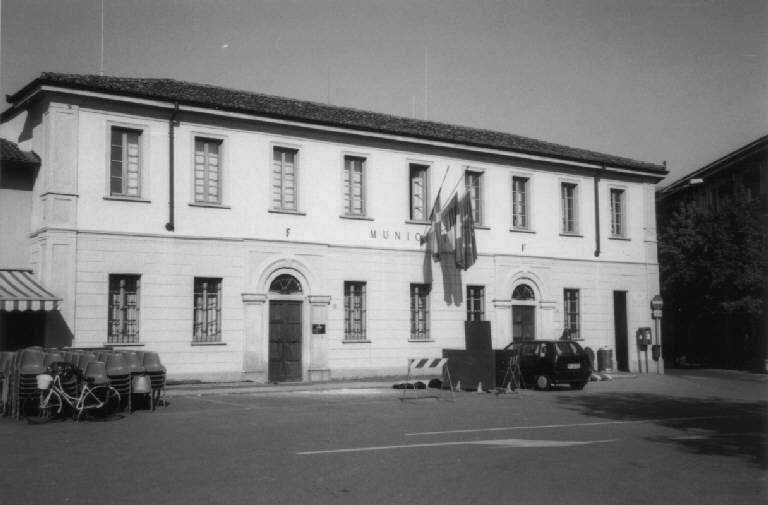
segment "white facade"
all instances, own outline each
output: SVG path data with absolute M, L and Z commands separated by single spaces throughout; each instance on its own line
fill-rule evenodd
M 485 319 L 491 322 L 494 347 L 502 347 L 512 340 L 512 291 L 523 282 L 533 288 L 536 338 L 559 338 L 563 331 L 564 289 L 578 289 L 581 344 L 596 350 L 606 346 L 633 371 L 637 368 L 636 327 L 653 326 L 648 302 L 658 291 L 654 189 L 660 175 L 578 161 L 328 126 L 181 105 L 173 125 L 174 231 L 165 229 L 169 219 L 169 124 L 174 104 L 160 101 L 42 86 L 27 104 L 6 115 L 2 135 L 40 154 L 42 165 L 34 188 L 29 243 L 30 265 L 43 282 L 63 300 L 61 311 L 74 336 L 74 347 L 98 347 L 108 344 L 108 296 L 110 274 L 140 275 L 139 347 L 159 351 L 170 377 L 236 376 L 244 372 L 257 380 L 268 380 L 270 301 L 289 298 L 301 302 L 301 380 L 401 374 L 407 358 L 440 356 L 442 348 L 463 348 L 466 285 L 485 287 Z M 410 221 L 409 163 L 428 165 L 428 200 L 433 201 L 444 178 L 441 195 L 445 198 L 467 170 L 481 173 L 482 225 L 476 228 L 478 262 L 465 272 L 429 259 L 419 239 L 428 231 L 428 223 Z M 110 137 L 113 127 L 140 131 L 140 194 L 136 199 L 110 196 Z M 194 278 L 221 278 L 221 331 L 219 343 L 193 343 Z M 194 138 L 220 141 L 221 205 L 194 204 Z M 298 151 L 298 212 L 274 211 L 271 197 L 272 156 L 275 145 Z M 361 342 L 344 341 L 344 281 L 366 282 L 366 339 Z M 344 156 L 364 157 L 364 217 L 344 216 Z M 410 341 L 410 283 L 428 283 L 431 269 L 430 340 Z M 528 231 L 512 231 L 512 177 L 527 177 L 530 222 Z M 561 184 L 576 184 L 577 234 L 561 234 Z M 624 358 L 617 356 L 614 292 L 626 292 L 627 339 Z M 624 190 L 625 236 L 611 239 L 610 189 Z M 286 296 L 268 292 L 271 281 L 286 272 L 301 282 L 302 294 Z M 325 324 L 325 333 L 313 333 L 313 325 Z M 596 187 L 599 222 L 595 219 Z

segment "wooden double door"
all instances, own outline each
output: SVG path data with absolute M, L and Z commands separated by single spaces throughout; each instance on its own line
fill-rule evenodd
M 512 310 L 512 316 L 513 342 L 521 341 L 534 340 L 536 335 L 535 326 L 535 307 L 531 305 L 513 305 Z
M 285 301 L 278 300 L 269 302 L 269 361 L 268 378 L 270 382 L 297 381 L 302 380 L 301 354 L 302 340 L 302 301 Z

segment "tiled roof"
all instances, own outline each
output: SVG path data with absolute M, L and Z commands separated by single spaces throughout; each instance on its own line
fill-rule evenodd
M 34 152 L 21 150 L 16 143 L 0 137 L 0 161 L 5 162 L 16 162 L 32 164 L 40 164 L 40 158 Z
M 162 78 L 138 78 L 52 73 L 44 73 L 17 93 L 6 98 L 12 105 L 39 86 L 47 84 L 77 89 L 103 92 L 144 98 L 174 101 L 182 105 L 191 105 L 235 112 L 241 112 L 308 123 L 347 128 L 443 142 L 579 161 L 629 169 L 664 176 L 667 172 L 664 166 L 552 143 L 501 132 L 415 119 L 239 90 Z

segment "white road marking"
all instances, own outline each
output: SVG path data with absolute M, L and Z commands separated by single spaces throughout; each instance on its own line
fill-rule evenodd
M 538 440 L 514 439 L 502 439 L 500 440 L 456 441 L 455 442 L 423 443 L 399 445 L 362 447 L 354 448 L 348 448 L 314 451 L 308 451 L 298 452 L 299 455 L 308 455 L 338 453 L 366 452 L 387 450 L 432 447 L 438 447 L 464 445 L 484 445 L 509 448 L 540 448 L 563 447 L 613 442 L 616 440 L 574 441 Z
M 245 410 L 251 410 L 252 407 L 250 406 L 238 403 L 221 400 L 215 399 L 210 397 L 206 395 L 199 395 L 198 399 L 204 402 L 220 405 L 225 405 L 239 408 Z
M 745 417 L 742 415 L 726 415 L 722 416 L 707 416 L 685 417 L 670 418 L 648 419 L 621 421 L 612 421 L 564 424 L 537 425 L 523 426 L 498 427 L 469 429 L 463 429 L 442 431 L 406 433 L 405 436 L 424 436 L 450 434 L 504 431 L 538 429 L 564 428 L 575 427 L 615 425 L 627 424 L 648 423 L 677 421 L 694 420 L 728 418 Z

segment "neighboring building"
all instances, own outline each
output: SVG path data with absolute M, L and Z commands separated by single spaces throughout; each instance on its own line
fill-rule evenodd
M 675 211 L 681 203 L 693 203 L 699 206 L 716 208 L 733 198 L 748 200 L 762 199 L 764 209 L 768 208 L 768 134 L 699 169 L 660 189 L 657 193 L 659 220 Z
M 171 377 L 248 374 L 257 381 L 312 380 L 404 373 L 408 357 L 437 357 L 444 348 L 465 348 L 464 321 L 490 320 L 494 347 L 501 347 L 514 339 L 558 338 L 565 333 L 592 349 L 611 348 L 618 369 L 636 370 L 635 328 L 652 326 L 649 302 L 659 292 L 654 197 L 656 183 L 668 173 L 662 166 L 500 133 L 165 79 L 123 78 L 45 73 L 8 99 L 12 106 L 2 114 L 4 136 L 34 148 L 42 162 L 32 192 L 26 255 L 39 280 L 62 299 L 61 312 L 79 347 L 145 348 L 159 351 Z M 469 269 L 457 268 L 451 240 L 438 252 L 427 247 L 434 201 L 438 195 L 444 210 L 456 188 L 472 202 L 477 260 Z M 443 225 L 467 230 L 467 223 L 442 212 Z
M 675 213 L 685 205 L 722 215 L 724 209 L 734 208 L 735 203 L 754 202 L 746 208 L 748 212 L 756 212 L 758 216 L 743 216 L 746 223 L 749 217 L 762 221 L 762 234 L 768 230 L 768 136 L 764 136 L 691 173 L 658 191 L 656 199 L 661 232 L 666 229 Z M 685 358 L 682 365 L 692 362 L 705 365 L 741 368 L 764 368 L 768 335 L 765 306 L 768 301 L 763 291 L 763 312 L 762 319 L 735 311 L 731 313 L 716 313 L 705 310 L 688 315 L 674 306 L 665 306 L 663 324 L 665 345 L 668 360 Z M 718 300 L 725 301 L 728 295 L 723 289 Z M 734 256 L 734 262 L 743 261 L 742 257 Z M 735 290 L 744 290 L 746 286 L 736 286 Z
M 67 339 L 66 327 L 60 332 L 60 315 L 57 311 L 59 299 L 39 284 L 32 274 L 29 250 L 30 219 L 33 201 L 31 195 L 41 159 L 32 151 L 23 150 L 16 143 L 0 138 L 0 245 L 0 320 L 0 350 L 16 348 L 23 345 L 38 345 L 55 346 L 71 344 L 71 338 Z

